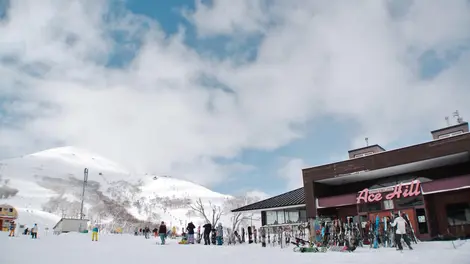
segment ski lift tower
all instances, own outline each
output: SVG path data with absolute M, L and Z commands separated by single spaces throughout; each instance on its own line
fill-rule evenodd
M 84 171 L 84 176 L 83 185 L 81 201 L 80 214 L 80 220 L 83 220 L 84 218 L 84 214 L 83 212 L 84 206 L 85 192 L 88 179 L 88 168 L 85 168 Z M 84 230 L 82 226 L 82 223 L 80 223 L 79 232 L 81 232 Z

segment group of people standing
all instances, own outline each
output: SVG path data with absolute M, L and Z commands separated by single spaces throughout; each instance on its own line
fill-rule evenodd
M 30 228 L 32 229 L 26 228 L 25 229 L 22 234 L 25 235 L 31 235 L 32 240 L 33 239 L 37 239 L 38 227 L 36 223 Z M 14 237 L 16 232 L 16 229 L 17 225 L 14 220 L 12 220 L 10 221 L 9 230 L 9 237 Z

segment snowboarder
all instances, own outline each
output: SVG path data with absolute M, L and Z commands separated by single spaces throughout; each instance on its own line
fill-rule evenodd
M 405 219 L 398 214 L 396 214 L 395 218 L 391 226 L 394 227 L 396 226 L 395 239 L 395 243 L 397 246 L 397 250 L 403 250 L 403 249 L 401 242 L 402 237 L 403 239 L 411 251 L 413 249 L 411 246 L 410 241 L 406 233 L 406 227 L 407 223 Z
M 221 223 L 218 223 L 217 229 L 216 232 L 216 237 L 217 245 L 222 245 L 223 243 L 223 227 Z
M 37 239 L 37 237 L 38 227 L 36 223 L 35 223 L 33 227 L 31 229 L 31 235 L 32 239 Z
M 159 236 L 161 240 L 161 244 L 163 245 L 165 244 L 165 240 L 167 235 L 167 229 L 165 223 L 162 221 L 159 227 Z
M 210 245 L 210 238 L 209 238 L 212 227 L 212 225 L 208 222 L 202 227 L 204 228 L 203 235 L 204 241 L 204 245 Z
M 14 237 L 15 236 L 16 224 L 13 220 L 10 222 L 9 231 L 10 229 L 9 235 L 10 237 Z
M 92 241 L 98 241 L 98 236 L 99 228 L 97 224 L 93 227 L 92 232 Z
M 188 233 L 188 244 L 194 244 L 194 229 L 196 228 L 194 224 L 191 222 L 189 222 L 189 223 L 186 229 L 187 229 Z

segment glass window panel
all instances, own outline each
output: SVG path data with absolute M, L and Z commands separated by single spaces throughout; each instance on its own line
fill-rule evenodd
M 288 223 L 298 223 L 299 221 L 299 211 L 297 210 L 295 211 L 286 211 L 286 214 L 288 218 L 287 219 Z
M 446 206 L 446 210 L 448 222 L 450 226 L 452 226 L 470 224 L 470 204 L 466 203 L 458 203 L 454 204 L 450 204 Z
M 299 213 L 299 217 L 300 215 L 299 220 L 301 222 L 307 222 L 307 215 L 306 210 L 300 210 Z
M 277 211 L 277 223 L 280 224 L 284 224 L 285 222 L 285 216 L 284 211 Z
M 275 224 L 275 223 L 277 220 L 277 216 L 276 211 L 267 211 L 266 214 L 266 224 L 269 225 Z

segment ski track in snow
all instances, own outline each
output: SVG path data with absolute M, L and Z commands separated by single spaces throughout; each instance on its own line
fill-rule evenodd
M 307 264 L 316 263 L 327 263 L 342 264 L 353 263 L 408 264 L 459 263 L 463 264 L 470 263 L 470 243 L 465 243 L 456 249 L 452 247 L 452 242 L 424 242 L 414 245 L 415 250 L 411 251 L 406 249 L 401 253 L 392 248 L 370 249 L 366 247 L 357 249 L 354 253 L 331 252 L 323 253 L 296 253 L 292 251 L 292 246 L 284 249 L 277 247 L 260 248 L 260 244 L 228 246 L 178 245 L 176 240 L 169 239 L 167 246 L 156 245 L 156 239 L 152 238 L 147 240 L 140 236 L 102 234 L 99 242 L 91 242 L 91 234 L 64 234 L 59 236 L 47 235 L 40 233 L 37 241 L 25 236 L 10 239 L 5 232 L 0 232 L 0 242 L 4 253 L 0 254 L 0 263 L 15 264 L 37 263 L 52 264 L 66 263 L 71 264 L 95 264 L 110 263 L 117 264 L 140 263 L 170 263 L 175 264 L 192 262 L 200 260 L 201 263 L 216 263 L 233 264 L 242 262 L 262 264 L 285 263 Z

